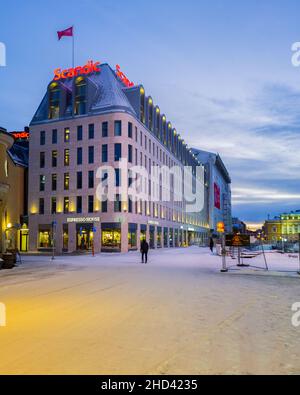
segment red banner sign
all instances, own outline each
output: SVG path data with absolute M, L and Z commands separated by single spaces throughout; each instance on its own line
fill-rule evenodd
M 214 196 L 215 208 L 220 209 L 221 209 L 221 193 L 220 188 L 215 182 L 214 184 Z
M 72 78 L 81 75 L 88 75 L 93 73 L 97 73 L 101 71 L 100 66 L 101 63 L 99 62 L 88 61 L 86 65 L 82 66 L 78 66 L 74 68 L 64 69 L 66 70 L 61 70 L 61 68 L 58 68 L 54 70 L 54 79 L 55 81 L 63 79 Z
M 134 85 L 134 83 L 129 80 L 126 76 L 121 70 L 119 65 L 116 65 L 116 74 L 123 83 L 125 86 L 129 87 L 133 87 Z

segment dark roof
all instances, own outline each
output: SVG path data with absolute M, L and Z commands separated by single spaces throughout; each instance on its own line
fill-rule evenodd
M 87 91 L 87 101 L 89 105 L 86 116 L 90 116 L 109 112 L 118 111 L 131 113 L 132 115 L 137 116 L 137 112 L 133 107 L 129 99 L 130 93 L 139 90 L 140 86 L 135 86 L 131 88 L 126 87 L 118 78 L 112 68 L 107 64 L 101 64 L 101 72 L 85 76 L 85 78 L 88 83 L 89 87 Z M 40 105 L 31 122 L 31 124 L 36 124 L 50 122 L 72 118 L 72 111 L 68 111 L 67 108 L 64 116 L 54 120 L 48 120 L 48 98 L 46 93 Z M 70 79 L 67 79 L 62 82 L 58 81 L 62 89 L 66 92 L 72 93 L 74 86 L 74 78 Z
M 29 151 L 28 146 L 22 145 L 24 144 L 14 143 L 12 147 L 9 149 L 7 151 L 10 157 L 14 163 L 16 165 L 24 167 L 28 167 L 28 161 Z

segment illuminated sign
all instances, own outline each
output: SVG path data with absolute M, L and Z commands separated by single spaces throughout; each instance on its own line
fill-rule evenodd
M 119 65 L 116 65 L 116 74 L 123 83 L 125 86 L 129 87 L 129 88 L 134 86 L 134 83 L 129 80 L 126 76 L 121 70 Z
M 76 218 L 67 218 L 67 223 L 87 223 L 100 222 L 100 217 L 80 217 Z
M 217 225 L 217 232 L 221 233 L 225 233 L 225 226 L 224 222 L 219 222 Z
M 240 234 L 236 234 L 234 235 L 226 235 L 226 246 L 231 247 L 249 247 L 251 243 L 250 242 L 250 235 Z
M 220 209 L 221 209 L 221 193 L 220 188 L 215 182 L 214 184 L 214 202 L 215 208 Z
M 97 73 L 101 71 L 100 66 L 101 63 L 99 62 L 88 61 L 86 65 L 73 68 L 65 69 L 66 70 L 61 70 L 61 68 L 58 68 L 54 70 L 54 79 L 55 81 L 63 79 L 72 78 L 81 75 L 88 75 L 93 73 Z
M 23 131 L 21 132 L 13 132 L 11 133 L 16 140 L 28 140 L 30 135 L 29 132 Z

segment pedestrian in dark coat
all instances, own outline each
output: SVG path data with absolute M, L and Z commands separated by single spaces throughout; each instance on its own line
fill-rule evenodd
M 213 238 L 210 238 L 210 249 L 213 254 L 214 248 L 214 242 Z
M 149 245 L 145 239 L 144 239 L 141 244 L 142 263 L 144 263 L 144 259 L 145 257 L 145 262 L 147 265 L 148 257 Z

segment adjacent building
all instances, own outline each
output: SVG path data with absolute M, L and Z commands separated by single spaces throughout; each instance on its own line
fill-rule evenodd
M 94 250 L 96 252 L 123 252 L 139 249 L 141 238 L 147 238 L 151 248 L 163 248 L 205 244 L 209 234 L 208 207 L 205 198 L 205 178 L 202 163 L 189 149 L 182 138 L 150 96 L 146 95 L 144 87 L 132 83 L 121 71 L 118 65 L 115 71 L 107 64 L 88 62 L 85 66 L 67 70 L 56 69 L 54 78 L 48 85 L 45 95 L 34 116 L 30 125 L 29 184 L 29 207 L 30 251 L 47 251 L 54 248 L 56 253 Z M 204 206 L 193 211 L 187 209 L 187 202 L 179 199 L 176 184 L 182 184 L 182 179 L 172 172 L 173 168 L 184 170 L 187 165 L 192 169 L 192 183 L 198 182 L 201 186 L 195 193 Z M 132 168 L 142 166 L 148 175 L 139 179 L 142 185 L 146 184 L 148 197 L 135 201 L 121 191 L 125 184 L 131 185 L 137 181 Z M 99 182 L 113 182 L 116 189 L 114 200 L 106 200 L 97 193 Z M 169 184 L 165 181 L 162 173 L 158 180 L 158 185 L 154 186 L 152 170 L 157 167 L 171 171 Z M 214 168 L 222 167 L 219 157 L 214 162 L 212 177 L 218 177 Z M 230 204 L 222 200 L 222 220 Z M 157 187 L 158 200 L 151 201 L 153 187 Z M 125 158 L 128 163 L 128 171 L 121 168 L 119 163 Z M 166 189 L 170 196 L 169 201 L 163 198 Z M 196 168 L 201 168 L 202 172 L 198 173 Z M 214 217 L 218 222 L 219 216 Z
M 219 227 L 223 228 L 226 233 L 232 233 L 232 217 L 231 194 L 231 178 L 219 154 L 217 154 L 197 149 L 193 149 L 192 151 L 196 157 L 205 167 L 208 191 L 208 196 L 207 200 L 208 208 L 209 225 L 212 232 L 217 233 Z
M 232 225 L 233 231 L 244 234 L 248 233 L 247 232 L 247 225 L 242 221 L 238 218 L 237 217 L 233 217 L 232 220 Z
M 264 231 L 267 242 L 274 243 L 285 241 L 290 242 L 295 242 L 299 240 L 300 228 L 300 210 L 296 210 L 298 211 L 293 211 L 289 213 L 284 213 L 278 216 L 273 219 L 269 219 L 265 222 L 264 227 Z
M 4 128 L 0 128 L 0 215 L 1 221 L 0 244 L 0 252 L 4 252 L 10 249 L 18 249 L 24 252 L 28 250 L 28 232 L 27 209 L 27 179 L 28 157 L 28 146 L 18 143 L 13 135 L 7 132 Z

